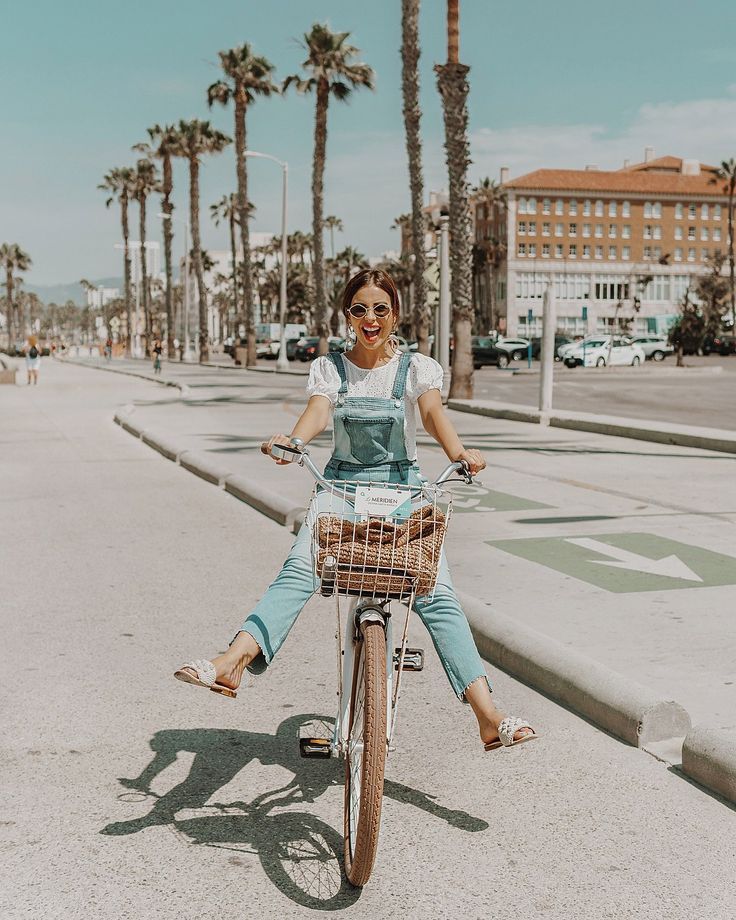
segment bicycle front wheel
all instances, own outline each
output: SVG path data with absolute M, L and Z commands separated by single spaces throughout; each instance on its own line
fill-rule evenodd
M 379 623 L 366 623 L 362 625 L 362 638 L 356 651 L 351 700 L 351 716 L 346 758 L 345 798 L 344 805 L 345 870 L 348 880 L 355 886 L 364 886 L 371 875 L 378 846 L 387 742 L 386 655 L 385 632 Z

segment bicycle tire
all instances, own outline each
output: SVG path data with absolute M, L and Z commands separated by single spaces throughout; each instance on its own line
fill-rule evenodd
M 362 887 L 369 880 L 375 860 L 379 836 L 387 742 L 386 643 L 383 627 L 377 623 L 362 624 L 362 638 L 357 647 L 351 698 L 351 716 L 346 759 L 344 810 L 344 857 L 346 877 L 353 886 Z

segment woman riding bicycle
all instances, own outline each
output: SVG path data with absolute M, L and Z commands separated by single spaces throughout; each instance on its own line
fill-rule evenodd
M 334 447 L 324 473 L 325 479 L 418 484 L 422 482 L 416 459 L 416 407 L 424 427 L 452 461 L 464 461 L 473 475 L 487 466 L 478 450 L 464 448 L 440 401 L 443 373 L 439 363 L 421 354 L 400 354 L 393 337 L 399 319 L 399 297 L 394 281 L 385 271 L 368 269 L 357 273 L 345 287 L 341 304 L 348 327 L 349 356 L 334 353 L 314 360 L 307 385 L 308 404 L 289 436 L 277 433 L 261 446 L 269 456 L 274 445 L 305 445 L 326 429 L 334 413 Z M 306 602 L 315 591 L 309 528 L 303 525 L 280 572 L 243 625 L 226 652 L 210 660 L 190 662 L 175 673 L 177 678 L 234 698 L 245 670 L 262 674 L 280 648 Z M 434 596 L 416 599 L 416 609 L 430 634 L 453 690 L 461 700 L 470 704 L 478 720 L 480 736 L 487 751 L 537 737 L 533 729 L 523 720 L 505 717 L 493 704 L 490 686 L 467 621 L 457 599 L 443 552 Z

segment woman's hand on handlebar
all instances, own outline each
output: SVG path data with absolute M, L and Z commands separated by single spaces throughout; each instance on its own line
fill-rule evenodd
M 461 451 L 454 461 L 462 461 L 466 463 L 469 469 L 470 474 L 474 476 L 485 468 L 486 464 L 480 451 L 476 449 L 469 449 Z
M 290 437 L 283 434 L 275 434 L 268 441 L 261 444 L 261 452 L 272 457 L 271 458 L 279 465 L 286 465 L 289 461 L 276 458 L 271 455 L 271 449 L 273 445 L 277 444 L 289 447 L 290 445 Z

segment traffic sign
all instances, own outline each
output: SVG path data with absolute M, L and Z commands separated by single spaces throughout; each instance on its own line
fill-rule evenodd
M 688 588 L 700 588 L 736 584 L 736 557 L 730 556 L 649 533 L 619 533 L 588 536 L 549 537 L 494 541 L 486 541 L 490 545 L 513 555 L 547 567 L 597 586 L 612 593 L 630 593 Z

